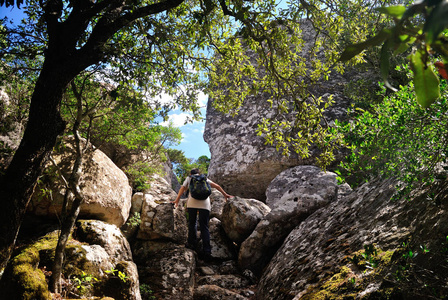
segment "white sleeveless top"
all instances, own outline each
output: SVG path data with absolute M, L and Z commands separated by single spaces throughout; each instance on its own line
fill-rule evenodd
M 211 210 L 211 206 L 210 197 L 209 197 L 205 200 L 198 200 L 191 197 L 191 193 L 190 192 L 187 201 L 187 208 L 205 209 L 210 211 Z M 182 185 L 183 186 L 188 190 L 190 184 L 191 178 L 192 177 L 188 176 Z M 207 182 L 212 183 L 212 181 L 211 180 L 207 178 Z

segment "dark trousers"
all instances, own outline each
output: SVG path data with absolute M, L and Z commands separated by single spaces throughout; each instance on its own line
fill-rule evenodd
M 210 212 L 205 209 L 187 208 L 188 216 L 188 244 L 195 247 L 197 242 L 197 216 L 199 212 L 199 222 L 201 237 L 203 245 L 203 252 L 207 254 L 211 253 L 210 237 L 209 226 L 209 222 Z

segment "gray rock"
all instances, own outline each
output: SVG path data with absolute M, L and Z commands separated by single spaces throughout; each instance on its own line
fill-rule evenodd
M 175 197 L 175 193 L 171 190 L 173 194 L 168 194 L 168 198 L 165 197 L 163 193 L 157 194 L 156 190 L 152 190 L 151 194 L 146 194 L 142 209 L 141 217 L 141 221 L 137 235 L 137 239 L 145 239 L 149 240 L 160 239 L 167 239 L 175 242 L 179 244 L 186 244 L 187 228 L 186 220 L 183 208 L 180 205 L 176 210 L 171 203 L 165 202 L 169 199 L 174 199 L 171 197 Z
M 120 261 L 132 261 L 132 254 L 130 245 L 125 237 L 117 226 L 97 220 L 79 220 L 73 234 L 74 234 L 79 241 L 88 243 L 90 245 L 99 245 L 107 254 L 112 263 L 116 264 Z
M 210 196 L 211 205 L 210 218 L 216 217 L 217 219 L 222 220 L 222 212 L 226 201 L 224 197 L 218 190 L 214 189 L 212 189 L 212 193 Z
M 199 286 L 202 285 L 214 285 L 227 289 L 238 289 L 246 287 L 249 285 L 249 281 L 243 277 L 242 276 L 232 275 L 208 275 L 206 276 L 202 276 L 198 278 L 197 283 Z
M 270 208 L 260 201 L 253 199 L 247 199 L 236 197 L 234 197 L 227 202 L 224 207 L 222 217 L 222 225 L 228 237 L 234 242 L 238 244 L 242 243 L 253 231 L 258 223 L 264 216 L 270 212 Z
M 195 290 L 194 297 L 193 299 L 198 300 L 243 300 L 247 299 L 247 298 L 239 294 L 229 290 L 220 287 L 215 285 L 200 285 L 202 286 L 198 286 Z
M 139 280 L 137 266 L 131 261 L 122 261 L 117 264 L 114 268 L 116 271 L 113 273 L 109 273 L 108 279 L 104 285 L 102 290 L 107 290 L 107 295 L 112 298 L 116 300 L 141 300 Z M 119 277 L 118 272 L 122 272 L 126 276 L 125 280 Z
M 150 196 L 141 192 L 137 192 L 132 196 L 130 214 L 131 216 L 135 214 L 136 213 L 141 214 L 142 208 L 144 202 L 146 197 L 148 197 Z
M 279 207 L 283 207 L 283 210 L 292 211 L 298 208 L 301 210 L 312 209 L 316 207 L 322 206 L 336 199 L 338 189 L 336 177 L 336 173 L 322 171 L 320 168 L 313 166 L 299 166 L 285 170 L 281 173 L 270 183 L 266 192 L 266 204 L 272 209 Z
M 127 176 L 102 152 L 96 148 L 96 150 L 87 152 L 84 158 L 84 162 L 80 179 L 80 188 L 84 197 L 84 201 L 80 209 L 79 217 L 86 219 L 98 219 L 118 226 L 122 226 L 128 218 L 131 206 L 132 190 L 129 184 Z M 51 193 L 45 193 L 40 188 L 36 188 L 32 198 L 27 208 L 28 212 L 38 216 L 43 216 L 52 218 L 56 218 L 61 213 L 65 192 L 65 185 L 59 176 L 50 176 L 50 181 Z M 64 147 L 59 147 L 60 151 L 52 154 L 62 173 L 67 179 L 70 176 L 74 160 L 75 150 L 73 145 L 74 141 L 74 137 L 70 137 L 65 140 Z M 46 168 L 50 168 L 53 165 L 49 162 Z
M 426 289 L 412 280 L 407 281 L 393 282 L 393 278 L 385 279 L 394 271 L 393 266 L 399 264 L 402 254 L 403 241 L 410 241 L 408 247 L 418 253 L 422 244 L 433 248 L 429 253 L 418 255 L 412 262 L 419 274 L 427 274 L 426 282 L 442 282 L 439 280 L 447 280 L 446 263 L 433 263 L 439 259 L 440 239 L 445 239 L 448 226 L 445 221 L 447 217 L 446 200 L 440 200 L 445 204 L 437 205 L 429 197 L 434 191 L 414 191 L 410 202 L 406 197 L 398 200 L 390 201 L 392 195 L 396 193 L 394 180 L 386 181 L 374 181 L 364 185 L 340 200 L 332 202 L 324 209 L 317 210 L 291 232 L 264 271 L 258 286 L 257 299 L 298 299 L 313 290 L 317 291 L 335 273 L 343 266 L 352 271 L 352 276 L 361 276 L 355 281 L 362 281 L 366 284 L 358 293 L 373 294 L 380 288 L 389 289 L 397 285 L 397 297 L 401 299 L 415 299 L 415 295 L 424 295 Z M 369 276 L 369 272 L 360 273 L 346 258 L 353 257 L 357 251 L 363 250 L 365 245 L 373 245 L 377 249 L 390 253 L 399 252 L 391 258 L 397 261 L 390 266 L 383 265 Z M 436 283 L 430 287 L 445 295 L 448 291 Z M 441 190 L 436 190 L 441 199 L 446 199 L 446 186 Z
M 188 300 L 193 298 L 194 281 L 194 275 L 196 264 L 195 257 L 195 253 L 191 250 L 182 246 L 172 243 L 156 241 L 137 241 L 134 245 L 134 261 L 139 267 L 140 284 L 148 284 L 157 299 L 184 299 Z
M 211 237 L 210 240 L 212 250 L 211 254 L 213 258 L 224 260 L 236 259 L 236 252 L 230 239 L 226 235 L 222 226 L 221 222 L 216 218 L 212 218 L 209 223 L 209 228 Z
M 267 203 L 272 209 L 257 225 L 253 232 L 242 244 L 239 253 L 238 262 L 241 269 L 248 269 L 254 272 L 256 276 L 260 276 L 263 270 L 290 232 L 299 224 L 315 211 L 320 208 L 327 205 L 332 201 L 336 200 L 338 188 L 336 182 L 336 174 L 328 172 L 322 172 L 319 168 L 312 166 L 299 166 L 284 171 L 277 176 L 271 183 L 267 191 Z

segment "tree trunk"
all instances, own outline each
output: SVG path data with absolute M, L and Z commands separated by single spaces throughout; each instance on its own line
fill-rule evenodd
M 5 267 L 12 253 L 17 236 L 29 201 L 36 183 L 55 144 L 57 137 L 64 131 L 65 123 L 62 119 L 59 112 L 62 96 L 66 86 L 73 76 L 55 64 L 51 66 L 45 63 L 35 87 L 31 102 L 28 122 L 21 142 L 12 160 L 5 173 L 0 179 L 0 270 Z

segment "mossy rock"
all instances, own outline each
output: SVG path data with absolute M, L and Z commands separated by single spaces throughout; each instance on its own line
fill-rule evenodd
M 320 280 L 320 282 L 314 286 L 309 288 L 307 292 L 301 299 L 306 300 L 339 300 L 362 299 L 400 299 L 401 293 L 399 288 L 393 285 L 389 285 L 384 280 L 383 274 L 388 272 L 393 264 L 393 258 L 395 251 L 383 251 L 378 248 L 371 248 L 375 251 L 366 253 L 366 249 L 358 251 L 347 257 L 348 264 L 340 267 L 338 271 Z M 370 284 L 377 285 L 377 290 L 370 293 L 365 292 Z
M 43 269 L 50 269 L 53 263 L 55 251 L 59 236 L 59 231 L 54 231 L 42 237 L 32 244 L 21 247 L 15 251 L 4 271 L 0 285 L 0 290 L 8 295 L 8 300 L 31 300 L 52 299 Z M 86 261 L 80 244 L 76 244 L 73 239 L 69 239 L 69 243 L 67 246 L 67 251 L 78 253 L 80 257 L 75 261 L 80 265 L 70 264 L 66 264 L 73 267 L 68 270 L 64 269 L 64 274 L 80 274 L 83 267 L 82 261 Z M 71 250 L 77 248 L 77 251 Z M 68 271 L 72 273 L 65 273 Z
M 41 257 L 40 252 L 42 251 L 50 253 L 53 248 L 53 254 L 57 243 L 57 233 L 50 233 L 33 244 L 23 248 L 14 256 L 10 260 L 3 275 L 0 288 L 4 294 L 7 294 L 10 300 L 36 300 L 51 299 L 51 295 L 49 291 L 45 276 L 43 272 L 39 267 L 43 267 L 40 265 Z

